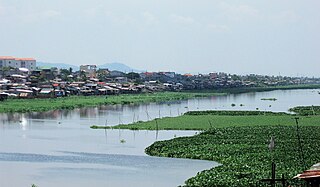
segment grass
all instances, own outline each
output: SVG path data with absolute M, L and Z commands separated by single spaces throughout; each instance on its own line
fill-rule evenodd
M 235 127 L 238 126 L 267 126 L 288 125 L 292 125 L 294 116 L 296 115 L 292 115 L 284 113 L 278 113 L 255 111 L 196 111 L 194 112 L 189 112 L 184 115 L 177 117 L 167 117 L 144 122 L 140 121 L 132 124 L 126 125 L 119 125 L 111 127 L 101 126 L 91 126 L 91 128 L 96 129 L 104 129 L 108 128 L 119 129 L 144 130 L 156 130 L 158 124 L 158 130 L 208 130 L 211 128 Z M 320 124 L 320 115 L 313 116 L 300 116 L 300 122 L 307 126 L 316 126 Z
M 173 92 L 160 92 L 152 94 L 128 94 L 113 96 L 108 96 L 106 99 L 106 96 L 73 96 L 60 98 L 38 99 L 10 99 L 0 102 L 0 113 L 19 112 L 39 112 L 52 110 L 63 109 L 71 109 L 83 107 L 88 106 L 111 105 L 118 104 L 130 104 L 152 102 L 158 102 L 174 100 L 180 100 L 192 98 L 197 97 L 206 97 L 216 95 L 221 95 L 221 93 L 195 93 Z

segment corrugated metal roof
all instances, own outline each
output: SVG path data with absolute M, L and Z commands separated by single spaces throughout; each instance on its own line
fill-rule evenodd
M 310 169 L 303 172 L 302 174 L 298 174 L 295 178 L 305 179 L 314 178 L 320 178 L 320 163 L 316 163 L 318 164 L 313 165 Z

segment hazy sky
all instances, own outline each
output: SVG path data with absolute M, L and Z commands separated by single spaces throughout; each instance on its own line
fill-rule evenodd
M 35 57 L 38 61 L 68 63 L 76 65 L 85 64 L 101 64 L 113 62 L 121 62 L 137 69 L 152 71 L 207 72 L 224 72 L 242 74 L 254 73 L 263 74 L 299 76 L 304 75 L 320 77 L 320 0 L 191 0 L 66 0 L 0 0 L 0 56 Z

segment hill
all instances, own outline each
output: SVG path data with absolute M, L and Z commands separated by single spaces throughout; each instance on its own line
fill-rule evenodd
M 115 70 L 125 72 L 143 72 L 140 70 L 138 70 L 128 66 L 122 63 L 118 63 L 117 62 L 113 63 L 108 63 L 101 65 L 97 65 L 97 69 L 102 68 L 107 68 L 110 70 Z M 37 62 L 37 66 L 40 67 L 56 67 L 60 69 L 68 69 L 71 67 L 74 71 L 78 71 L 79 70 L 79 66 L 71 65 L 72 64 L 59 63 L 55 63 L 41 62 Z

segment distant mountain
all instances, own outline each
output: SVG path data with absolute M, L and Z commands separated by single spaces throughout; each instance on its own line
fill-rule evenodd
M 69 69 L 70 67 L 74 70 L 72 71 L 77 71 L 79 70 L 79 66 L 71 65 L 72 64 L 58 63 L 54 63 L 42 62 L 38 62 L 37 60 L 37 66 L 40 67 L 56 67 L 60 69 Z
M 115 62 L 116 63 L 108 63 L 101 65 L 97 65 L 97 69 L 102 68 L 107 68 L 110 70 L 115 70 L 123 72 L 143 72 L 143 71 L 135 69 L 132 68 L 124 64 Z M 56 67 L 60 69 L 69 69 L 70 67 L 74 70 L 72 71 L 78 71 L 80 67 L 78 66 L 73 65 L 69 64 L 61 63 L 55 63 L 41 62 L 37 62 L 37 66 L 40 67 Z
M 110 70 L 115 70 L 123 72 L 133 72 L 131 71 L 136 72 L 143 72 L 140 70 L 134 69 L 124 64 L 115 62 L 116 63 L 107 63 L 102 65 L 98 65 L 97 69 L 98 67 L 98 69 L 101 68 L 108 68 Z

